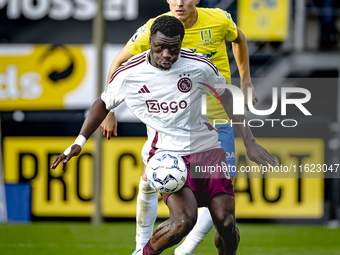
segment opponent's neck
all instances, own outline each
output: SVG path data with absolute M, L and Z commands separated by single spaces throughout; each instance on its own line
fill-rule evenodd
M 189 17 L 188 18 L 187 20 L 183 21 L 182 22 L 185 29 L 191 28 L 196 22 L 198 18 L 198 14 L 197 9 L 196 9 L 194 14 Z

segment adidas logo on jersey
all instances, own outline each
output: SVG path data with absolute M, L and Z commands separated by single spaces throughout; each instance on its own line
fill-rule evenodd
M 139 93 L 150 93 L 150 92 L 146 86 L 145 84 L 138 92 Z

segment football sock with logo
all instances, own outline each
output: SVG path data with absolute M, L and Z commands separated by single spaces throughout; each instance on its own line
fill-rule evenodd
M 197 221 L 194 227 L 188 235 L 184 241 L 181 246 L 181 250 L 189 255 L 193 255 L 195 252 L 200 243 L 202 242 L 205 237 L 213 227 L 213 224 L 211 216 L 208 208 L 204 207 L 198 210 L 198 216 Z
M 137 198 L 137 213 L 136 220 L 137 224 L 136 231 L 136 249 L 142 248 L 148 241 L 152 237 L 153 227 L 157 217 L 158 203 L 158 192 L 154 191 L 147 182 L 142 179 L 141 176 L 139 186 L 139 192 Z

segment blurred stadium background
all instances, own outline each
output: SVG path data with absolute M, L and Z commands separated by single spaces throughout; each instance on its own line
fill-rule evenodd
M 141 148 L 146 138 L 146 128 L 122 105 L 117 111 L 119 137 L 107 141 L 98 132 L 85 146 L 81 156 L 69 163 L 66 171 L 48 169 L 55 157 L 73 142 L 92 103 L 104 87 L 111 61 L 137 29 L 149 19 L 169 10 L 165 0 L 0 0 L 0 161 L 0 254 L 131 254 L 134 248 L 134 221 L 139 178 L 142 172 Z M 236 214 L 242 235 L 239 254 L 340 254 L 340 186 L 339 169 L 335 170 L 340 162 L 340 53 L 339 49 L 340 3 L 335 0 L 201 0 L 199 6 L 222 8 L 230 12 L 234 20 L 247 37 L 253 81 L 260 103 L 256 104 L 256 109 L 269 109 L 272 104 L 272 87 L 302 87 L 311 91 L 311 100 L 304 105 L 313 115 L 305 116 L 297 107 L 287 106 L 287 116 L 281 116 L 280 108 L 269 116 L 256 116 L 248 113 L 248 119 L 260 119 L 266 123 L 260 128 L 253 126 L 252 131 L 259 142 L 277 157 L 282 166 L 304 167 L 304 171 L 285 178 L 276 178 L 273 174 L 240 173 L 235 185 L 236 195 Z M 254 165 L 247 159 L 241 140 L 236 137 L 236 157 L 237 167 Z M 211 233 L 198 250 L 197 254 L 215 254 Z M 232 54 L 231 45 L 227 42 L 233 84 L 239 84 L 237 67 Z M 305 167 L 319 164 L 326 170 L 309 176 Z M 168 216 L 167 208 L 160 199 L 158 216 L 162 219 Z M 299 124 L 292 128 L 284 127 L 281 122 L 290 119 Z M 274 127 L 265 119 L 276 119 Z

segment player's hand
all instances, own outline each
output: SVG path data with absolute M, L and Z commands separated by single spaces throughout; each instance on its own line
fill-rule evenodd
M 101 124 L 100 127 L 103 134 L 103 135 L 107 137 L 107 140 L 110 140 L 112 132 L 114 136 L 117 136 L 117 127 L 118 123 L 117 123 L 115 115 L 113 112 L 109 112 L 109 113 Z
M 248 88 L 251 87 L 252 89 L 252 102 L 254 106 L 258 101 L 259 101 L 254 88 L 251 82 L 246 80 L 247 81 L 241 81 L 241 89 L 244 95 L 244 99 L 245 105 L 246 110 L 249 111 L 248 102 Z
M 269 164 L 274 167 L 279 165 L 274 156 L 270 153 L 264 148 L 260 145 L 254 141 L 252 142 L 246 146 L 246 150 L 248 158 L 254 162 L 261 166 L 267 166 L 268 168 L 268 164 Z
M 70 146 L 70 148 L 69 152 L 66 152 L 67 155 L 64 154 L 65 152 L 56 157 L 56 158 L 52 164 L 50 168 L 53 169 L 54 169 L 58 166 L 61 161 L 63 161 L 62 171 L 66 169 L 66 163 L 74 156 L 78 156 L 82 149 L 79 145 L 75 144 L 74 144 Z

